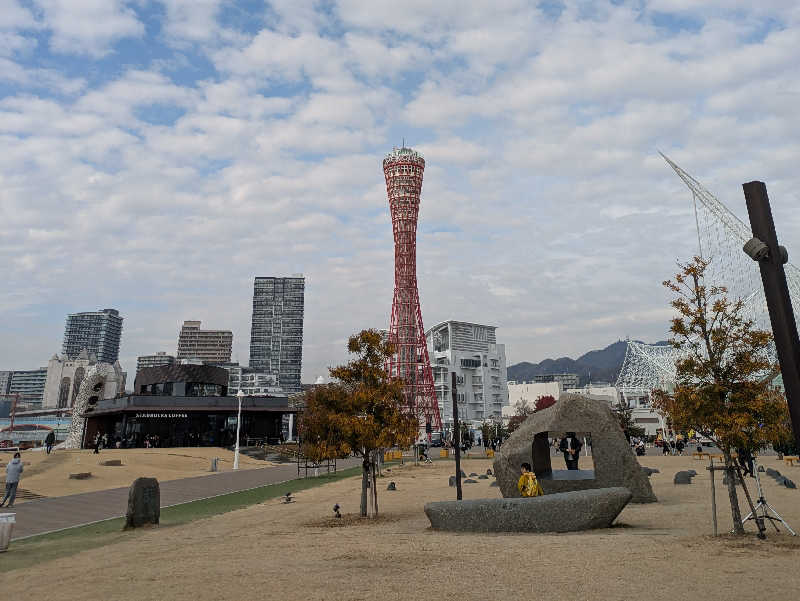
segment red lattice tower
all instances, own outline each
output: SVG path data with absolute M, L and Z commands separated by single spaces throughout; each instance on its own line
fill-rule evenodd
M 441 422 L 427 347 L 420 305 L 416 273 L 416 233 L 425 160 L 420 153 L 408 148 L 394 149 L 384 158 L 383 165 L 392 220 L 395 249 L 395 284 L 389 334 L 389 338 L 396 346 L 396 355 L 387 363 L 387 370 L 391 378 L 401 378 L 404 383 L 404 395 L 408 410 L 417 415 L 422 424 L 430 423 L 433 430 L 441 431 Z

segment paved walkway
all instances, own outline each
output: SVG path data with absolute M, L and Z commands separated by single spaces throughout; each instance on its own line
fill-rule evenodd
M 16 523 L 13 533 L 13 540 L 122 516 L 126 514 L 129 487 L 112 489 L 66 496 L 40 499 L 18 504 L 10 511 L 3 507 L 0 512 L 16 513 Z M 174 505 L 277 483 L 298 478 L 296 462 L 283 465 L 236 471 L 229 471 L 189 478 L 160 482 L 160 492 L 161 508 Z M 359 459 L 338 460 L 336 467 L 340 470 L 359 465 Z

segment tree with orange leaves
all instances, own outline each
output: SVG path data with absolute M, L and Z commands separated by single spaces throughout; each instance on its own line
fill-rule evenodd
M 367 488 L 371 478 L 374 515 L 378 513 L 375 467 L 376 456 L 380 449 L 413 444 L 419 429 L 418 418 L 403 411 L 403 384 L 401 380 L 389 378 L 384 367 L 386 360 L 395 353 L 394 345 L 384 339 L 378 330 L 369 329 L 350 337 L 348 341 L 348 352 L 358 356 L 347 364 L 328 370 L 335 382 L 314 388 L 306 394 L 306 406 L 301 419 L 300 430 L 303 440 L 303 453 L 313 461 L 345 457 L 352 454 L 362 458 L 361 517 L 367 517 Z
M 689 264 L 679 264 L 681 271 L 673 279 L 662 284 L 676 295 L 671 304 L 678 314 L 671 321 L 671 346 L 685 352 L 684 357 L 676 361 L 676 383 L 673 391 L 654 390 L 654 407 L 668 415 L 674 429 L 687 431 L 692 429 L 716 442 L 722 452 L 728 476 L 727 485 L 735 534 L 744 534 L 736 488 L 736 466 L 733 455 L 736 448 L 757 449 L 784 436 L 788 421 L 788 406 L 782 393 L 770 383 L 779 366 L 771 361 L 767 352 L 772 338 L 771 332 L 755 329 L 753 322 L 744 316 L 744 301 L 727 299 L 727 289 L 719 286 L 705 286 L 704 274 L 710 262 L 696 256 Z

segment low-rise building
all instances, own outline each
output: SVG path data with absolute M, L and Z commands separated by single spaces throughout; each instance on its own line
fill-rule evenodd
M 578 374 L 570 373 L 561 373 L 559 374 L 541 374 L 533 376 L 533 382 L 537 383 L 560 382 L 563 390 L 574 388 L 578 388 L 580 384 L 580 378 Z
M 453 424 L 451 388 L 452 374 L 456 373 L 456 392 L 459 405 L 459 418 L 477 425 L 484 420 L 500 418 L 504 407 L 509 403 L 505 349 L 505 345 L 496 343 L 496 326 L 449 320 L 432 327 L 426 334 L 429 353 L 441 419 L 446 429 Z
M 45 388 L 42 405 L 42 409 L 68 409 L 73 406 L 83 380 L 90 369 L 98 363 L 96 356 L 83 348 L 72 360 L 66 355 L 60 356 L 56 354 L 50 359 L 46 372 Z M 108 379 L 102 389 L 98 393 L 99 399 L 108 399 L 124 394 L 126 381 L 126 373 L 122 371 L 120 364 L 117 360 L 113 365 L 116 377 Z

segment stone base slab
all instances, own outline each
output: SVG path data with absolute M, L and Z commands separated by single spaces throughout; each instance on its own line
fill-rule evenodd
M 632 492 L 623 486 L 552 494 L 529 498 L 482 499 L 461 501 L 446 501 L 427 503 L 424 509 L 433 529 L 440 530 L 466 532 L 566 532 L 608 527 L 632 498 Z

